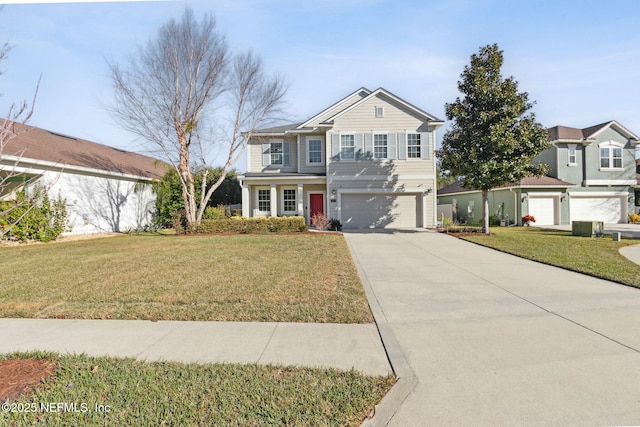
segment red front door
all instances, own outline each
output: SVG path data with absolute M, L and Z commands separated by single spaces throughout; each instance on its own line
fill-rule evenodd
M 317 213 L 324 213 L 324 195 L 320 193 L 318 194 L 309 194 L 310 202 L 310 218 Z

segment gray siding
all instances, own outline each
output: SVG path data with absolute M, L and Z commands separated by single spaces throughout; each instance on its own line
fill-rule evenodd
M 288 138 L 282 138 L 275 137 L 271 138 L 262 138 L 253 140 L 249 143 L 247 148 L 248 152 L 248 159 L 247 172 L 272 172 L 276 173 L 283 172 L 297 172 L 297 168 L 298 154 L 296 138 L 286 137 Z M 267 144 L 271 141 L 279 141 L 281 140 L 289 144 L 289 165 L 263 165 L 263 158 L 265 154 L 263 151 L 263 144 Z
M 305 135 L 306 134 L 299 137 L 299 154 L 298 158 L 299 166 L 299 173 L 315 173 L 320 174 L 326 172 L 326 158 L 327 154 L 326 139 L 324 134 Z M 307 142 L 308 138 L 315 138 L 313 137 L 320 138 L 323 142 L 322 152 L 323 160 L 322 164 L 318 165 L 307 165 L 308 156 L 307 151 Z

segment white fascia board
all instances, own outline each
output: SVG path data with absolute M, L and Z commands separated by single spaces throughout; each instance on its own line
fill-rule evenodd
M 594 137 L 605 130 L 609 128 L 614 127 L 632 141 L 633 146 L 638 143 L 640 138 L 632 132 L 623 126 L 619 123 L 617 121 L 613 120 L 591 135 L 589 136 Z
M 387 91 L 383 88 L 379 88 L 367 96 L 346 109 L 327 119 L 326 122 L 334 122 L 338 118 L 352 110 L 368 100 L 380 94 L 383 94 L 412 111 L 420 116 L 425 117 L 432 125 L 439 126 L 445 123 L 444 122 L 431 115 Z
M 371 92 L 370 90 L 364 87 L 359 88 L 359 89 L 323 110 L 297 127 L 296 129 L 301 129 L 307 127 L 311 123 L 316 120 L 330 110 L 344 103 L 360 93 L 364 91 L 370 94 Z
M 580 139 L 571 139 L 566 138 L 562 139 L 559 139 L 551 141 L 550 140 L 550 144 L 558 146 L 557 145 L 558 143 L 567 144 L 574 144 L 589 145 L 595 141 L 596 140 L 592 138 Z
M 561 197 L 562 193 L 558 191 L 554 192 L 525 192 L 522 194 L 526 194 L 529 198 L 533 198 L 554 197 Z
M 590 185 L 595 186 L 616 186 L 621 185 L 619 186 L 630 185 L 636 185 L 638 180 L 632 179 L 630 180 L 584 180 L 584 184 L 588 186 Z
M 55 169 L 61 172 L 78 172 L 101 176 L 128 179 L 126 180 L 146 181 L 151 182 L 155 180 L 154 178 L 103 170 L 92 168 L 78 166 L 58 163 L 34 159 L 22 158 L 14 156 L 2 156 L 1 160 L 11 162 L 17 166 L 10 165 L 4 166 L 0 165 L 0 170 L 12 170 L 21 173 L 27 173 L 40 174 L 48 169 Z
M 387 181 L 393 178 L 399 181 L 410 180 L 431 180 L 435 179 L 435 175 L 395 175 L 391 176 L 386 174 L 382 174 L 378 175 L 333 175 L 329 176 L 329 181 L 333 182 L 334 181 Z
M 570 192 L 568 193 L 571 198 L 582 198 L 603 197 L 628 197 L 630 193 L 622 191 L 603 191 L 599 192 L 581 191 L 574 192 Z
M 326 177 L 300 176 L 301 177 L 291 176 L 278 176 L 274 174 L 276 176 L 270 177 L 254 177 L 238 176 L 242 181 L 245 185 L 267 185 L 273 182 L 276 182 L 280 184 L 288 182 L 295 183 L 300 182 L 306 184 L 326 184 Z
M 421 194 L 426 193 L 429 189 L 415 188 L 407 188 L 400 191 L 393 189 L 388 188 L 386 189 L 360 188 L 351 188 L 349 189 L 337 189 L 338 194 L 395 194 L 400 195 Z

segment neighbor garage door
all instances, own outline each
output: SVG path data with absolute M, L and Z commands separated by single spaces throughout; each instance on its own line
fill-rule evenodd
M 607 223 L 618 223 L 625 222 L 623 204 L 626 199 L 622 197 L 577 197 L 572 195 L 570 198 L 570 217 L 571 221 L 601 221 Z
M 532 215 L 536 219 L 535 225 L 552 225 L 556 224 L 556 198 L 552 197 L 532 197 L 530 196 L 528 200 L 529 210 L 529 215 Z
M 343 194 L 341 197 L 341 215 L 342 223 L 344 228 L 415 228 L 418 224 L 417 220 L 418 216 L 418 195 L 396 194 Z

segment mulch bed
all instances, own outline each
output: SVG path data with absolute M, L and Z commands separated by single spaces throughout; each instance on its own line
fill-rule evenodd
M 9 402 L 17 400 L 21 395 L 32 393 L 37 385 L 50 376 L 53 372 L 56 366 L 55 362 L 50 360 L 29 358 L 31 359 L 16 359 L 0 360 L 0 402 Z

